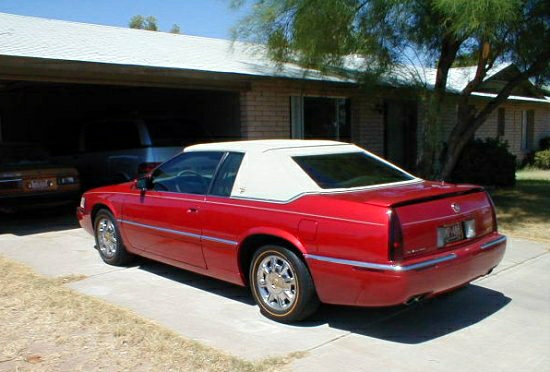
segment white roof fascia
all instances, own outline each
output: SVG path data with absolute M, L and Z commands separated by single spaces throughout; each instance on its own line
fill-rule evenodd
M 522 101 L 529 102 L 533 102 L 550 104 L 550 101 L 549 97 L 545 97 L 545 99 L 539 98 L 526 97 L 520 96 L 515 96 L 511 95 L 506 99 L 509 100 Z M 473 92 L 472 95 L 475 96 L 487 98 L 496 98 L 498 94 L 491 93 L 477 92 Z

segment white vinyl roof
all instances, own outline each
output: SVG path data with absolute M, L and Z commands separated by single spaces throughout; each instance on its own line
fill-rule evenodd
M 323 189 L 309 177 L 305 171 L 292 159 L 293 156 L 361 152 L 366 153 L 391 167 L 399 169 L 394 165 L 359 147 L 351 144 L 341 142 L 324 140 L 256 140 L 252 141 L 238 141 L 195 145 L 185 148 L 184 152 L 207 151 L 233 151 L 245 153 L 231 192 L 231 197 L 285 203 L 305 194 L 339 192 L 385 186 L 383 185 L 338 189 Z M 401 183 L 419 182 L 419 178 L 415 178 L 410 181 L 399 182 Z
M 236 141 L 201 144 L 185 147 L 184 152 L 199 151 L 223 151 L 248 153 L 251 152 L 258 153 L 276 150 L 307 148 L 351 146 L 347 143 L 328 140 L 311 140 L 289 139 L 272 139 L 268 140 L 258 140 Z
M 318 71 L 305 69 L 295 64 L 287 63 L 278 66 L 268 58 L 265 47 L 261 45 L 227 40 L 150 31 L 49 19 L 0 13 L 0 56 L 25 57 L 52 60 L 86 62 L 145 67 L 174 69 L 191 71 L 313 80 L 347 83 L 352 83 L 356 81 L 340 76 L 329 76 Z M 417 66 L 401 66 L 394 69 L 388 76 L 388 82 L 406 85 L 419 82 L 433 88 L 437 69 Z M 475 67 L 451 68 L 449 73 L 448 92 L 460 93 L 475 74 Z M 352 70 L 361 70 L 365 66 L 364 58 L 351 55 L 345 65 Z M 549 100 L 514 96 L 509 99 L 550 103 Z M 506 64 L 493 67 L 486 79 L 510 65 Z M 479 96 L 488 96 L 484 94 L 473 93 Z

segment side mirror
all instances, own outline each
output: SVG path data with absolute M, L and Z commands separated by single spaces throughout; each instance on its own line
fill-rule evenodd
M 142 191 L 145 191 L 152 188 L 152 180 L 150 176 L 145 176 L 137 179 L 136 179 L 134 184 L 136 188 Z

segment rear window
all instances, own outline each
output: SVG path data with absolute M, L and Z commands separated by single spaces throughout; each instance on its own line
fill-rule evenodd
M 413 178 L 402 171 L 398 170 L 363 152 L 354 152 L 350 153 L 345 153 L 301 156 L 295 156 L 291 158 L 323 189 L 360 187 L 412 180 Z

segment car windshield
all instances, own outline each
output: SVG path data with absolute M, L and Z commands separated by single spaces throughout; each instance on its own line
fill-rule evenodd
M 363 152 L 353 152 L 349 153 L 344 153 L 298 156 L 291 157 L 322 189 L 345 188 L 360 187 L 384 184 L 405 181 L 414 179 L 415 178 L 398 169 L 390 166 L 383 162 Z

